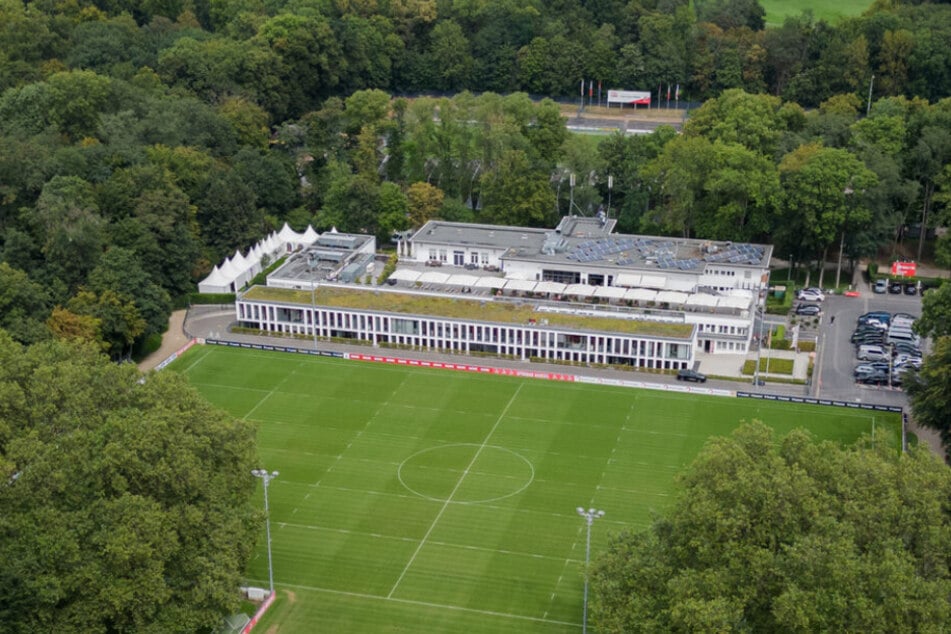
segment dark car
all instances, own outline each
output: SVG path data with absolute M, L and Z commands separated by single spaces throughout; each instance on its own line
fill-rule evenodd
M 900 343 L 891 344 L 893 357 L 899 354 L 904 354 L 915 357 L 920 358 L 922 357 L 922 351 L 916 346 L 909 343 L 900 342 Z
M 858 319 L 858 324 L 862 325 L 874 320 L 887 325 L 890 321 L 891 317 L 890 313 L 882 311 L 873 311 L 861 315 Z
M 821 309 L 818 305 L 812 304 L 802 304 L 796 307 L 795 312 L 798 315 L 811 316 L 815 316 L 820 314 Z
M 904 293 L 907 295 L 917 295 L 917 285 L 913 283 L 906 283 L 904 287 Z
M 873 335 L 864 336 L 855 338 L 851 340 L 851 343 L 856 346 L 867 345 L 885 345 L 885 341 L 884 337 L 880 336 Z
M 901 294 L 903 291 L 903 287 L 901 283 L 896 281 L 897 282 L 891 282 L 888 288 L 889 292 L 893 294 Z
M 702 383 L 706 382 L 707 379 L 706 375 L 691 369 L 680 369 L 677 374 L 677 380 L 684 381 L 690 381 Z
M 886 335 L 887 331 L 880 328 L 862 326 L 853 331 L 852 336 L 852 340 L 866 336 L 877 336 L 884 339 Z
M 888 383 L 889 379 L 889 376 L 887 372 L 879 372 L 868 376 L 860 377 L 857 379 L 860 383 L 872 385 L 882 385 Z

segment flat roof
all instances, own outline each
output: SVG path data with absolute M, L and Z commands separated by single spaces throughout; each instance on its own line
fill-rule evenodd
M 614 332 L 671 339 L 689 340 L 692 336 L 694 325 L 676 323 L 538 311 L 534 305 L 483 298 L 453 298 L 377 288 L 371 289 L 351 289 L 317 285 L 313 301 L 320 306 L 434 317 L 526 325 L 546 321 L 550 327 L 602 332 Z M 311 306 L 311 290 L 298 290 L 260 286 L 253 286 L 239 299 Z
M 447 222 L 436 220 L 429 221 L 412 237 L 413 241 L 452 245 L 504 249 L 503 259 L 576 267 L 580 264 L 589 264 L 593 267 L 697 273 L 703 272 L 707 264 L 722 264 L 734 267 L 768 267 L 772 246 L 760 244 L 611 233 L 615 221 L 583 217 L 565 216 L 554 230 Z

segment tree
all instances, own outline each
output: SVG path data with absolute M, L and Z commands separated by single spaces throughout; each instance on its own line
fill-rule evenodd
M 547 174 L 539 174 L 531 171 L 526 153 L 521 150 L 508 150 L 501 158 L 497 166 L 482 178 L 482 215 L 484 220 L 491 223 L 519 226 L 550 226 L 553 216 L 555 197 L 549 186 Z
M 118 293 L 112 290 L 105 290 L 99 293 L 87 290 L 81 290 L 67 303 L 67 308 L 77 315 L 95 318 L 99 323 L 99 333 L 104 349 L 113 359 L 120 359 L 129 352 L 137 337 L 143 334 L 147 324 L 140 314 L 132 298 L 127 295 Z
M 438 188 L 425 182 L 415 182 L 408 188 L 406 194 L 410 225 L 419 228 L 429 220 L 437 217 L 444 198 L 444 193 Z
M 93 347 L 54 342 L 22 348 L 0 330 L 0 387 L 3 405 L 0 417 L 0 550 L 0 617 L 8 631 L 121 632 L 213 631 L 224 616 L 238 608 L 240 583 L 261 521 L 250 504 L 254 483 L 250 471 L 255 465 L 254 426 L 211 407 L 185 380 L 171 371 L 143 377 L 132 364 L 112 364 Z
M 43 322 L 48 311 L 48 294 L 42 285 L 35 282 L 23 271 L 13 268 L 6 262 L 0 262 L 0 328 L 4 329 L 16 340 L 21 343 L 30 344 L 44 339 L 47 335 Z
M 741 426 L 731 437 L 710 440 L 681 479 L 683 488 L 672 508 L 642 533 L 625 532 L 615 537 L 593 568 L 593 619 L 602 632 L 719 631 L 777 632 L 782 631 L 941 631 L 951 616 L 949 564 L 951 517 L 945 508 L 951 489 L 951 472 L 922 446 L 902 455 L 878 437 L 846 448 L 829 441 L 815 442 L 806 431 L 797 430 L 778 440 L 768 426 L 758 423 Z
M 847 232 L 860 230 L 868 223 L 870 216 L 863 200 L 864 193 L 877 184 L 877 177 L 848 151 L 836 148 L 826 148 L 816 144 L 806 144 L 784 156 L 779 166 L 785 199 L 785 220 L 781 225 L 783 238 L 795 252 L 816 256 L 820 263 L 820 287 L 823 279 L 828 251 L 839 236 L 841 245 Z
M 922 426 L 939 431 L 946 454 L 951 453 L 951 418 L 948 414 L 951 410 L 951 335 L 944 334 L 934 340 L 931 353 L 925 359 L 920 370 L 917 374 L 906 373 L 907 381 L 905 388 L 909 396 L 915 422 Z M 942 288 L 947 289 L 951 284 L 945 283 Z M 945 290 L 943 300 L 947 300 L 947 290 Z M 947 321 L 947 312 L 942 318 Z M 947 325 L 940 330 L 947 331 Z

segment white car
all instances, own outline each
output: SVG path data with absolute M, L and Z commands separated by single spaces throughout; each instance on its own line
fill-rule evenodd
M 804 301 L 815 302 L 820 302 L 824 300 L 825 296 L 818 288 L 808 288 L 800 290 L 797 294 L 797 298 Z

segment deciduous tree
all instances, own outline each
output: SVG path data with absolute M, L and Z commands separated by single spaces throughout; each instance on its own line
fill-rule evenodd
M 946 508 L 951 489 L 951 472 L 922 446 L 902 455 L 879 436 L 847 448 L 828 441 L 818 443 L 801 429 L 779 439 L 762 423 L 741 426 L 731 437 L 711 439 L 682 478 L 682 491 L 672 508 L 643 532 L 619 534 L 593 569 L 594 620 L 601 632 L 718 631 L 776 632 L 781 631 L 940 631 L 951 617 L 949 557 L 951 550 L 951 519 Z
M 256 466 L 253 426 L 213 408 L 172 371 L 142 377 L 133 364 L 115 365 L 94 348 L 55 342 L 22 348 L 0 330 L 0 509 L 0 576 L 5 590 L 0 594 L 0 616 L 7 631 L 104 632 L 132 631 L 149 633 L 213 631 L 238 605 L 240 584 L 260 523 L 250 503 L 254 482 L 249 470 Z

